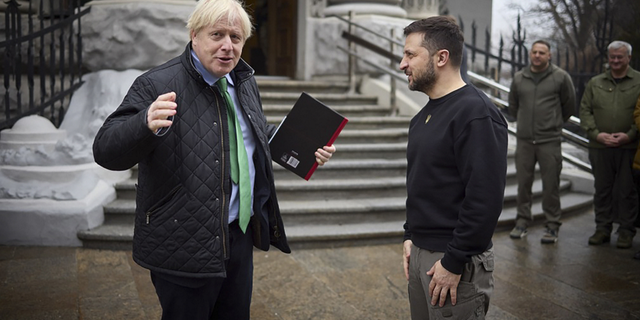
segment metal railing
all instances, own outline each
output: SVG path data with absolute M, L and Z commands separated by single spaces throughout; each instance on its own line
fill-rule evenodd
M 39 114 L 50 119 L 54 125 L 59 126 L 64 117 L 66 105 L 74 91 L 82 85 L 82 58 L 81 17 L 90 12 L 90 7 L 82 10 L 80 0 L 54 1 L 29 1 L 29 8 L 22 8 L 16 0 L 9 0 L 4 13 L 5 21 L 5 39 L 0 42 L 0 69 L 4 79 L 3 87 L 2 110 L 0 114 L 0 129 L 8 128 L 21 118 L 30 115 Z M 38 3 L 37 9 L 33 7 L 33 3 Z
M 399 80 L 408 85 L 408 79 L 401 75 L 395 70 L 381 66 L 380 64 L 364 58 L 357 53 L 355 45 L 358 45 L 390 60 L 390 66 L 396 65 L 401 61 L 402 57 L 396 55 L 393 50 L 395 45 L 401 46 L 405 45 L 393 39 L 393 32 L 391 38 L 378 33 L 365 27 L 353 22 L 353 15 L 351 12 L 348 20 L 338 16 L 333 16 L 349 24 L 349 31 L 342 32 L 342 37 L 348 41 L 348 48 L 337 45 L 338 49 L 348 54 L 349 58 L 349 76 L 351 87 L 350 91 L 355 91 L 355 61 L 359 60 L 385 74 L 389 75 L 391 83 L 390 92 L 392 111 L 394 114 L 398 111 L 395 102 L 396 91 L 395 81 Z M 481 76 L 471 71 L 466 71 L 471 81 L 479 85 L 485 86 L 491 91 L 496 91 L 504 93 L 508 95 L 510 91 L 509 87 L 503 85 L 491 79 Z M 353 33 L 354 26 L 372 34 L 391 44 L 391 50 L 388 50 Z M 588 148 L 588 139 L 585 138 L 573 132 L 563 128 L 562 135 L 565 140 L 573 145 L 583 148 Z M 563 159 L 584 171 L 591 172 L 591 165 L 565 152 L 562 152 Z M 508 110 L 508 102 L 492 95 L 483 90 L 494 104 L 499 108 L 504 110 Z M 569 123 L 580 126 L 580 119 L 571 115 Z M 516 135 L 516 128 L 509 126 L 509 131 L 512 135 Z
M 352 21 L 354 17 L 354 13 L 350 11 L 348 20 L 340 16 L 330 16 L 340 20 L 348 24 L 348 31 L 343 31 L 342 38 L 348 41 L 348 48 L 337 45 L 338 49 L 348 54 L 348 66 L 349 74 L 350 92 L 355 92 L 356 76 L 356 60 L 359 60 L 368 65 L 382 72 L 391 76 L 390 81 L 390 98 L 391 114 L 395 115 L 399 112 L 396 102 L 396 80 L 407 81 L 405 77 L 401 76 L 396 72 L 391 70 L 402 61 L 402 57 L 393 53 L 397 45 L 403 48 L 404 44 L 394 39 L 395 36 L 393 28 L 389 37 L 381 34 L 373 30 Z M 379 63 L 371 61 L 358 55 L 356 51 L 356 44 L 381 56 L 389 59 L 389 68 L 382 67 Z M 358 28 L 381 39 L 389 45 L 389 49 L 384 48 L 361 37 L 355 34 L 355 28 Z

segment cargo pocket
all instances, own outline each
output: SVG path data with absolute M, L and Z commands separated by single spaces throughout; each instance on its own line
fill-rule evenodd
M 493 249 L 491 249 L 486 251 L 479 255 L 473 257 L 472 259 L 475 258 L 479 259 L 481 264 L 486 272 L 493 272 L 494 270 L 494 266 L 495 262 L 494 261 L 495 257 L 494 256 Z
M 455 306 L 452 306 L 448 297 L 444 307 L 429 305 L 429 312 L 430 320 L 434 320 L 447 319 L 451 320 L 455 319 L 470 320 L 468 319 L 480 320 L 485 319 L 485 315 L 488 310 L 488 301 L 490 293 L 493 286 L 492 273 L 494 269 L 494 254 L 492 248 L 478 255 L 472 256 L 472 261 L 467 264 L 462 276 L 461 280 L 458 285 L 457 294 L 457 302 Z
M 442 307 L 429 305 L 429 320 L 439 320 L 443 319 L 452 320 L 481 320 L 485 319 L 485 314 L 484 310 L 485 306 L 485 297 L 483 293 L 477 293 L 473 284 L 466 282 L 460 282 L 458 287 L 457 302 L 455 306 L 451 306 L 449 299 L 447 299 L 447 304 Z

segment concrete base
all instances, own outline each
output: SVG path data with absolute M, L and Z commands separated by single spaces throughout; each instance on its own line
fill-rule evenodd
M 77 237 L 77 231 L 93 228 L 104 223 L 103 205 L 114 200 L 116 196 L 115 189 L 103 181 L 99 181 L 93 190 L 84 199 L 69 201 L 59 201 L 48 199 L 0 199 L 0 244 L 5 245 L 61 246 L 82 246 L 82 242 Z

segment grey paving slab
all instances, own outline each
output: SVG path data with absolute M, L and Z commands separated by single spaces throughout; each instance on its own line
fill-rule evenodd
M 611 235 L 613 243 L 590 247 L 586 241 L 594 229 L 593 214 L 588 212 L 564 218 L 559 241 L 556 245 L 542 245 L 539 240 L 543 233 L 542 225 L 533 226 L 525 240 L 511 240 L 507 231 L 498 231 L 494 237 L 496 257 L 495 290 L 487 319 L 498 320 L 562 319 L 640 319 L 640 261 L 630 258 L 640 247 L 640 237 L 635 238 L 632 250 L 615 248 L 616 234 Z M 410 319 L 406 283 L 401 267 L 402 249 L 400 242 L 375 245 L 296 250 L 288 255 L 275 251 L 255 251 L 254 291 L 251 314 L 253 319 L 267 320 L 344 319 Z M 143 320 L 160 319 L 161 313 L 148 271 L 136 265 L 131 258 L 131 252 L 74 248 L 0 246 L 0 319 L 138 319 Z

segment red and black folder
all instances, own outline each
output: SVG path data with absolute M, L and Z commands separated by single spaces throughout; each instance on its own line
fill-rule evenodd
M 348 121 L 345 117 L 308 94 L 303 92 L 287 115 L 282 121 L 269 143 L 273 161 L 281 165 L 302 178 L 309 180 L 316 169 L 318 165 L 315 159 L 315 151 L 319 148 L 332 145 Z

